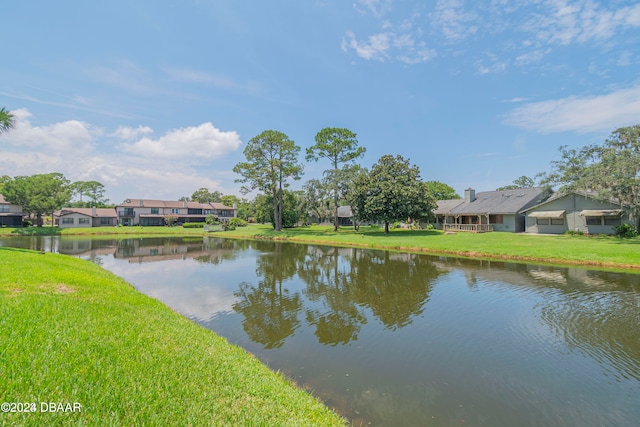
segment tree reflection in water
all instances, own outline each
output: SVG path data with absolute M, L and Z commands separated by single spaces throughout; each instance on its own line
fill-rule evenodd
M 435 266 L 427 256 L 324 246 L 312 246 L 266 242 L 260 245 L 263 252 L 258 258 L 256 270 L 260 279 L 257 285 L 242 283 L 236 296 L 240 301 L 233 306 L 235 310 L 244 316 L 243 327 L 251 339 L 269 348 L 280 347 L 299 325 L 298 313 L 303 310 L 303 300 L 300 294 L 291 291 L 283 285 L 297 276 L 305 285 L 303 292 L 308 304 L 304 311 L 306 323 L 315 328 L 315 334 L 319 342 L 326 345 L 344 345 L 357 339 L 362 325 L 367 323 L 367 311 L 390 329 L 401 328 L 411 323 L 413 318 L 421 314 L 429 297 L 432 283 L 446 271 Z

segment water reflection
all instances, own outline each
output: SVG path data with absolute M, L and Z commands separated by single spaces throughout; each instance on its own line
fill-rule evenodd
M 248 349 L 267 364 L 299 382 L 356 423 L 361 422 L 376 425 L 462 425 L 519 426 L 640 425 L 640 301 L 640 275 L 569 268 L 462 259 L 349 248 L 207 238 L 109 239 L 25 238 L 19 241 L 0 238 L 0 244 L 57 251 L 103 262 L 105 267 L 187 316 Z

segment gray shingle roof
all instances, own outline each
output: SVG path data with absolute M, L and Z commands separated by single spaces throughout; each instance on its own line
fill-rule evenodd
M 544 189 L 535 187 L 533 188 L 527 188 L 511 190 L 478 192 L 474 201 L 467 203 L 464 201 L 451 209 L 448 213 L 451 214 L 470 215 L 479 214 L 514 214 L 535 204 L 541 202 L 545 194 Z

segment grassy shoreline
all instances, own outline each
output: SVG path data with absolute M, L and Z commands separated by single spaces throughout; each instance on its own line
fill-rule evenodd
M 540 235 L 505 233 L 468 233 L 446 234 L 439 231 L 395 229 L 386 236 L 383 231 L 362 227 L 359 232 L 345 226 L 334 233 L 332 226 L 313 226 L 301 227 L 275 232 L 270 225 L 251 224 L 247 227 L 240 227 L 235 230 L 208 233 L 200 229 L 187 229 L 180 227 L 116 227 L 55 229 L 57 228 L 0 229 L 0 236 L 33 235 L 85 236 L 94 237 L 118 236 L 127 237 L 200 236 L 206 235 L 238 239 L 264 239 L 317 244 L 355 247 L 446 255 L 493 260 L 508 260 L 558 265 L 582 266 L 595 268 L 624 270 L 630 272 L 640 272 L 640 238 L 624 239 L 607 236 Z
M 382 230 L 372 230 L 362 226 L 361 231 L 355 231 L 351 228 L 342 228 L 335 232 L 332 227 L 316 226 L 287 229 L 278 233 L 269 226 L 255 225 L 239 228 L 233 231 L 208 233 L 212 236 L 219 236 L 224 238 L 277 240 L 303 243 L 324 244 L 442 255 L 447 255 L 494 260 L 508 260 L 558 265 L 565 265 L 624 270 L 631 273 L 640 273 L 640 238 L 626 239 L 604 236 L 537 235 L 506 233 L 467 233 L 445 234 L 440 231 L 395 229 L 386 236 Z
M 295 386 L 280 374 L 273 372 L 241 348 L 230 344 L 223 338 L 183 317 L 156 300 L 141 294 L 125 281 L 90 262 L 63 255 L 4 248 L 0 250 L 0 402 L 36 403 L 36 413 L 0 413 L 0 425 L 194 425 L 253 425 L 257 426 L 344 425 L 346 422 L 309 394 Z M 81 411 L 66 413 L 41 411 L 43 402 L 80 404 Z

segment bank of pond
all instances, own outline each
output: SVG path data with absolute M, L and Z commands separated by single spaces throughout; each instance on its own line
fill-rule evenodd
M 51 237 L 0 238 L 0 246 L 70 254 L 85 261 L 44 253 L 0 248 L 2 341 L 13 343 L 7 357 L 10 375 L 0 378 L 0 390 L 9 390 L 10 397 L 83 403 L 85 415 L 69 414 L 69 421 L 94 416 L 88 424 L 142 424 L 243 425 L 341 425 L 344 416 L 353 425 L 620 426 L 640 425 L 640 302 L 640 275 L 631 273 L 343 247 L 196 236 L 110 239 Z M 19 421 L 44 420 L 24 414 L 15 416 Z

